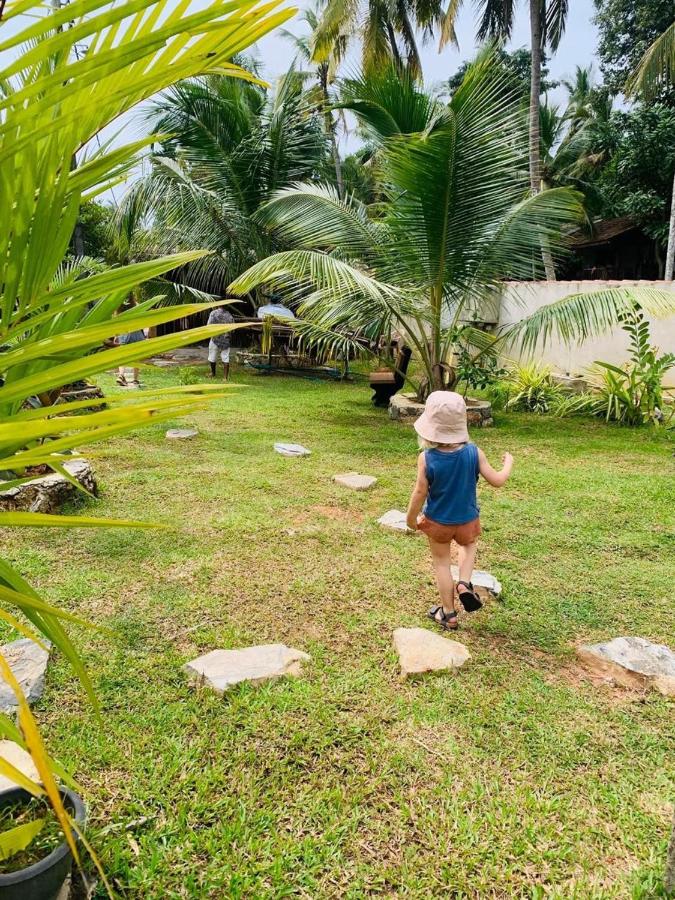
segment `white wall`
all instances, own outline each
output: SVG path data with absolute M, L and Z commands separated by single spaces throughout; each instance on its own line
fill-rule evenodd
M 575 293 L 587 293 L 607 287 L 652 287 L 675 292 L 675 282 L 653 281 L 590 281 L 510 282 L 505 284 L 501 299 L 499 315 L 499 327 L 514 324 L 542 307 Z M 619 327 L 599 337 L 591 338 L 580 344 L 566 346 L 554 334 L 545 347 L 539 347 L 535 354 L 527 354 L 548 364 L 558 372 L 579 375 L 597 359 L 619 365 L 625 362 L 628 356 L 628 337 Z M 675 315 L 664 319 L 650 319 L 652 343 L 663 352 L 675 352 Z M 510 358 L 519 359 L 518 348 L 508 350 Z M 665 381 L 673 383 L 673 375 L 671 370 Z

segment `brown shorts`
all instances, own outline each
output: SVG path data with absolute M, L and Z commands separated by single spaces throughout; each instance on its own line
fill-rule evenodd
M 480 520 L 477 518 L 467 523 L 461 524 L 440 524 L 423 515 L 418 523 L 418 529 L 424 533 L 430 539 L 438 543 L 449 543 L 454 540 L 457 544 L 464 546 L 471 544 L 480 536 L 481 532 Z

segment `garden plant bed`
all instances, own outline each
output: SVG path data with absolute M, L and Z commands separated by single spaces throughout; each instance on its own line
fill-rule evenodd
M 376 519 L 388 508 L 404 509 L 415 477 L 416 443 L 411 429 L 393 427 L 358 386 L 258 377 L 234 371 L 233 378 L 247 387 L 189 416 L 203 436 L 180 455 L 164 434 L 182 421 L 158 422 L 132 436 L 100 445 L 96 466 L 105 495 L 88 513 L 171 524 L 172 530 L 18 530 L 1 535 L 8 557 L 32 581 L 48 583 L 50 597 L 66 599 L 68 610 L 111 628 L 111 632 L 76 631 L 106 716 L 98 722 L 59 653 L 53 655 L 44 696 L 35 709 L 51 749 L 76 773 L 91 812 L 90 837 L 118 891 L 133 900 L 283 896 L 342 898 L 552 897 L 615 900 L 656 898 L 670 827 L 672 784 L 668 763 L 675 737 L 672 703 L 656 692 L 618 704 L 610 691 L 585 680 L 569 683 L 575 646 L 639 631 L 654 642 L 672 645 L 675 623 L 670 535 L 675 499 L 668 443 L 661 432 L 629 431 L 587 419 L 565 420 L 503 411 L 498 429 L 485 429 L 477 440 L 495 465 L 507 449 L 516 457 L 513 477 L 501 492 L 479 484 L 483 529 L 477 564 L 503 582 L 505 599 L 461 620 L 456 639 L 472 656 L 463 668 L 404 681 L 392 640 L 395 628 L 433 628 L 425 614 L 436 598 L 426 541 L 380 529 Z M 211 649 L 282 643 L 312 656 L 301 677 L 232 687 L 224 697 L 192 688 L 181 667 Z M 313 450 L 299 465 L 272 452 L 282 422 L 286 434 Z M 330 480 L 336 472 L 362 471 L 379 478 L 375 491 L 347 491 Z M 178 372 L 152 368 L 146 375 L 149 390 L 178 383 Z M 101 379 L 107 395 L 116 395 L 112 377 Z
M 406 423 L 412 423 L 424 412 L 424 404 L 417 401 L 414 394 L 407 394 L 399 393 L 392 397 L 389 404 L 389 419 Z M 486 400 L 471 398 L 466 398 L 468 427 L 488 427 L 493 425 L 492 410 L 491 404 Z

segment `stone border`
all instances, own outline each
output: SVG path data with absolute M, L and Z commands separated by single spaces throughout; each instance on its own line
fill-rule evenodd
M 389 416 L 392 420 L 411 424 L 424 412 L 424 404 L 418 402 L 413 394 L 403 394 L 399 393 L 392 397 L 389 404 Z M 467 418 L 469 426 L 478 427 L 489 427 L 494 424 L 491 404 L 485 400 L 467 398 Z
M 67 502 L 81 495 L 76 487 L 62 475 L 57 473 L 50 473 L 4 491 L 0 491 L 0 511 L 26 511 L 42 513 L 56 513 Z M 87 490 L 93 494 L 97 494 L 97 485 L 91 464 L 88 460 L 80 458 L 64 462 L 64 468 Z

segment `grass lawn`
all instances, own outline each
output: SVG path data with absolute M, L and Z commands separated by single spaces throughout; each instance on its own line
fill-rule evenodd
M 77 774 L 90 809 L 90 837 L 117 889 L 130 898 L 580 898 L 652 898 L 660 895 L 673 794 L 674 706 L 658 695 L 623 692 L 586 681 L 575 663 L 574 642 L 634 634 L 675 645 L 672 450 L 663 437 L 594 423 L 498 413 L 497 427 L 473 435 L 496 465 L 506 449 L 515 455 L 515 475 L 501 492 L 481 485 L 483 533 L 478 563 L 503 581 L 505 597 L 462 623 L 458 637 L 473 655 L 462 671 L 401 682 L 391 634 L 397 626 L 433 627 L 424 617 L 435 596 L 424 538 L 382 532 L 374 520 L 390 507 L 405 508 L 415 471 L 414 432 L 371 407 L 367 387 L 234 374 L 242 389 L 186 419 L 202 432 L 193 442 L 166 442 L 164 423 L 93 448 L 102 499 L 85 505 L 87 513 L 170 523 L 176 530 L 16 531 L 2 535 L 5 554 L 52 600 L 114 630 L 113 636 L 80 630 L 77 635 L 101 700 L 104 721 L 97 722 L 62 659 L 53 660 L 38 713 L 54 752 Z M 222 698 L 188 687 L 181 664 L 210 649 L 283 641 L 312 655 L 305 677 L 234 689 Z M 354 493 L 332 484 L 331 475 L 353 469 L 379 478 L 369 493 Z M 307 459 L 285 459 L 271 451 L 274 440 L 301 442 L 313 450 Z M 177 370 L 148 370 L 149 387 L 177 383 Z M 108 377 L 100 379 L 106 391 L 116 390 Z

